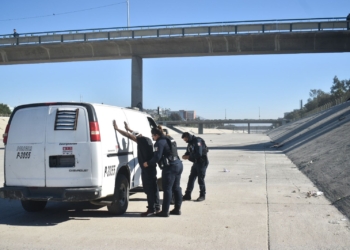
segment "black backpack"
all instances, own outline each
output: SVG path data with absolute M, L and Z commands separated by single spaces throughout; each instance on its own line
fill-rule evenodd
M 172 161 L 176 159 L 179 159 L 177 151 L 177 144 L 175 140 L 171 137 L 169 136 L 165 136 L 165 139 L 167 143 L 168 144 L 172 155 L 168 157 L 166 157 L 163 155 L 158 163 L 158 165 L 160 168 L 161 169 L 170 165 L 169 162 L 170 161 Z

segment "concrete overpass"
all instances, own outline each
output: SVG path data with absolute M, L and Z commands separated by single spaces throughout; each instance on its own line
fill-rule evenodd
M 278 126 L 282 124 L 283 120 L 271 119 L 226 119 L 222 120 L 221 119 L 217 120 L 200 120 L 180 121 L 157 121 L 158 123 L 166 126 L 181 125 L 187 125 L 198 124 L 198 134 L 203 134 L 204 123 L 205 124 L 248 124 L 248 134 L 250 134 L 250 125 L 251 123 L 260 124 L 274 124 L 275 126 L 279 125 Z
M 302 19 L 226 22 L 169 25 L 110 28 L 58 31 L 54 31 L 22 34 L 14 39 L 11 34 L 0 36 L 0 65 L 22 64 L 100 60 L 132 59 L 132 96 L 131 106 L 142 108 L 143 98 L 142 94 L 143 90 L 143 58 L 185 57 L 202 56 L 237 55 L 276 54 L 317 53 L 350 52 L 350 24 L 345 17 L 337 18 Z

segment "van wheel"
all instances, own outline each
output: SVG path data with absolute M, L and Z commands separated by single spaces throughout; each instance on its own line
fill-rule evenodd
M 43 201 L 25 200 L 21 200 L 22 205 L 23 209 L 27 211 L 28 212 L 38 212 L 43 211 L 47 203 L 47 201 Z
M 107 206 L 108 211 L 112 214 L 116 215 L 120 215 L 125 213 L 127 209 L 129 200 L 129 184 L 127 178 L 123 175 L 118 175 L 116 179 L 115 188 L 112 204 Z

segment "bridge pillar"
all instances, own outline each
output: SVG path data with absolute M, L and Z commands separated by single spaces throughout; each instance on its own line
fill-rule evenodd
M 198 125 L 198 134 L 203 134 L 203 129 L 204 125 L 205 124 L 201 123 L 199 124 Z
M 248 134 L 250 134 L 250 123 L 248 123 Z
M 136 107 L 140 109 L 141 111 L 143 108 L 143 63 L 142 58 L 137 56 L 133 56 L 132 58 L 132 62 L 131 83 L 131 107 Z

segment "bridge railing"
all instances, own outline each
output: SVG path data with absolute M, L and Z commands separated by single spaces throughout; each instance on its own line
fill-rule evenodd
M 199 36 L 237 34 L 245 34 L 283 32 L 327 31 L 334 30 L 350 30 L 349 22 L 343 17 L 338 18 L 324 18 L 302 19 L 287 19 L 269 20 L 247 21 L 224 22 L 204 23 L 180 24 L 164 25 L 146 26 L 124 27 L 89 29 L 73 30 L 55 31 L 28 33 L 24 33 L 14 39 L 13 34 L 0 35 L 0 46 L 31 44 L 74 42 L 96 41 L 122 39 L 154 38 L 173 37 Z

